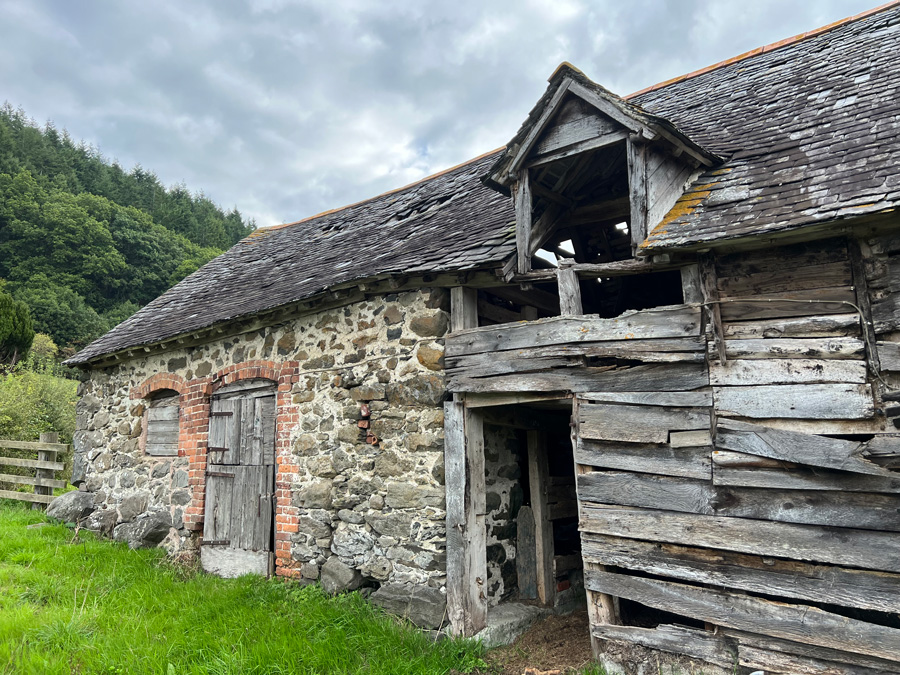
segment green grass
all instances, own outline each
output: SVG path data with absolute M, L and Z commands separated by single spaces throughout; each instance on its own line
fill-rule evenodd
M 483 666 L 477 643 L 447 640 L 435 644 L 421 632 L 377 610 L 355 593 L 330 599 L 317 588 L 251 577 L 232 580 L 215 578 L 169 563 L 162 550 L 137 551 L 81 533 L 76 540 L 72 531 L 55 523 L 31 530 L 25 526 L 46 521 L 42 514 L 17 503 L 0 500 L 0 673 L 50 674 L 89 673 L 158 673 L 162 675 L 249 674 L 317 674 L 358 673 L 391 675 L 465 672 Z

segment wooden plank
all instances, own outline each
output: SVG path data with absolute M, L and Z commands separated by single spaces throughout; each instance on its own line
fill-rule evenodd
M 745 339 L 760 338 L 801 338 L 858 336 L 860 324 L 857 313 L 840 314 L 772 319 L 768 320 L 731 322 L 724 327 L 724 335 L 726 339 L 737 338 Z
M 853 290 L 848 286 L 797 290 L 766 294 L 764 299 L 742 298 L 724 298 L 720 300 L 723 321 L 732 321 L 766 319 L 780 317 L 792 317 L 816 314 L 843 314 L 852 309 L 856 299 Z
M 884 612 L 895 612 L 900 588 L 900 575 L 881 572 L 866 571 L 709 549 L 642 541 L 595 534 L 583 534 L 582 553 L 586 561 L 702 584 L 742 590 L 769 595 Z
M 451 287 L 451 334 L 466 329 L 477 327 L 478 323 L 477 300 L 477 289 L 459 286 Z
M 537 585 L 537 559 L 535 533 L 535 522 L 531 506 L 524 505 L 519 510 L 516 520 L 517 527 L 516 558 L 517 584 L 518 592 L 520 599 L 534 599 L 538 598 Z
M 583 357 L 611 357 L 648 362 L 704 361 L 705 343 L 698 338 L 673 338 L 650 340 L 629 340 L 550 346 L 480 353 L 445 358 L 445 368 L 451 374 L 465 376 L 477 376 L 481 374 L 500 374 L 506 372 L 526 372 L 544 368 L 583 363 Z
M 640 645 L 652 649 L 684 655 L 709 662 L 725 668 L 733 668 L 738 664 L 737 647 L 737 640 L 729 640 L 712 632 L 671 625 L 661 625 L 654 628 L 643 628 L 634 626 L 597 625 L 591 627 L 592 635 L 601 639 Z
M 53 495 L 47 495 L 5 490 L 0 490 L 0 498 L 34 503 L 39 504 L 49 504 L 54 499 Z
M 532 156 L 540 156 L 580 142 L 620 130 L 621 127 L 605 117 L 598 114 L 595 109 L 586 106 L 578 108 L 581 103 L 578 99 L 570 99 L 562 108 L 552 123 L 536 143 L 532 152 Z
M 710 447 L 695 447 L 675 448 L 666 444 L 640 444 L 616 443 L 579 439 L 575 454 L 575 461 L 580 464 L 597 468 L 610 469 L 711 480 Z
M 773 271 L 779 271 L 789 268 L 796 268 L 818 266 L 836 262 L 846 261 L 848 257 L 846 239 L 842 238 L 805 242 L 786 246 L 770 247 L 754 251 L 741 251 L 721 256 L 718 263 L 722 277 L 734 277 Z
M 889 372 L 900 372 L 900 343 L 892 342 L 878 341 L 876 345 L 880 363 L 881 370 Z
M 738 640 L 742 665 L 798 675 L 891 675 L 898 672 L 898 662 L 894 660 L 889 661 L 859 654 L 822 647 L 726 628 L 719 628 L 721 635 Z
M 57 479 L 15 475 L 11 474 L 0 474 L 0 482 L 15 483 L 15 484 L 41 486 L 49 488 L 65 488 L 67 485 L 67 481 Z
M 729 361 L 725 364 L 711 364 L 709 371 L 711 385 L 764 385 L 810 383 L 856 383 L 861 384 L 866 382 L 866 361 L 807 359 L 742 359 Z
M 577 315 L 583 315 L 581 290 L 578 277 L 573 269 L 570 267 L 560 265 L 557 276 L 558 282 L 558 292 L 560 300 L 560 312 L 562 316 Z
M 146 453 L 150 456 L 177 456 L 179 451 L 179 447 L 177 443 L 166 443 L 166 444 L 155 442 L 148 440 L 146 446 Z
M 531 270 L 531 257 L 529 253 L 532 233 L 532 210 L 533 206 L 530 185 L 529 169 L 525 168 L 518 173 L 515 188 L 514 204 L 516 217 L 517 272 L 525 273 Z
M 451 359 L 445 363 L 445 370 L 453 377 L 476 377 L 480 378 L 507 374 L 539 371 L 570 366 L 583 365 L 584 359 L 578 355 L 535 357 L 528 353 L 518 354 L 497 353 L 499 354 L 479 354 Z
M 788 359 L 858 359 L 864 356 L 864 341 L 854 338 L 845 337 L 843 338 L 824 338 L 794 339 L 790 338 L 756 339 L 731 339 L 725 341 L 726 353 L 729 358 L 738 359 L 771 359 L 775 358 Z
M 900 652 L 900 630 L 852 619 L 821 610 L 815 607 L 772 602 L 764 599 L 694 587 L 683 584 L 591 570 L 586 570 L 585 583 L 588 588 L 600 592 L 615 592 L 621 597 L 666 611 L 693 617 L 715 624 L 815 645 L 893 660 Z
M 874 402 L 870 385 L 866 384 L 800 384 L 796 385 L 769 385 L 730 387 L 712 387 L 717 414 L 729 414 L 752 418 L 771 418 L 776 417 L 810 419 L 867 419 L 875 415 Z
M 651 406 L 680 407 L 699 407 L 712 405 L 712 393 L 708 391 L 668 392 L 649 392 L 584 392 L 579 394 L 579 398 L 586 401 L 604 403 L 621 403 Z
M 264 465 L 271 466 L 275 464 L 276 424 L 277 407 L 276 396 L 272 395 L 259 398 L 261 426 L 261 458 Z
M 565 400 L 566 396 L 562 393 L 467 393 L 465 399 L 465 404 L 467 408 L 476 408 L 524 404 L 537 402 Z
M 788 266 L 782 268 L 738 276 L 721 277 L 716 281 L 722 297 L 738 297 L 752 295 L 767 295 L 788 290 L 801 290 L 828 287 L 850 286 L 852 282 L 850 261 L 845 260 L 813 265 L 796 267 Z
M 703 300 L 702 289 L 702 285 L 700 277 L 699 267 L 696 263 L 680 268 L 682 284 L 682 293 L 684 303 L 688 304 L 701 303 Z
M 447 543 L 447 598 L 448 614 L 453 632 L 458 635 L 472 636 L 483 628 L 486 622 L 487 604 L 484 585 L 486 581 L 485 486 L 483 427 L 481 416 L 472 410 L 467 410 L 462 402 L 448 400 L 444 405 L 445 464 Z
M 583 504 L 602 504 L 676 511 L 709 515 L 715 515 L 716 490 L 709 481 L 622 472 L 594 471 L 577 476 L 578 499 Z
M 750 468 L 746 467 L 720 466 L 717 461 L 713 473 L 714 485 L 780 489 L 900 493 L 900 474 L 895 478 L 821 469 Z
M 238 463 L 243 466 L 256 465 L 260 464 L 258 444 L 254 442 L 258 426 L 255 399 L 251 398 L 243 398 L 236 402 L 240 404 L 240 447 Z
M 681 305 L 627 312 L 615 318 L 607 319 L 591 315 L 577 317 L 553 317 L 531 322 L 475 328 L 459 331 L 446 338 L 445 352 L 447 357 L 478 353 L 566 344 L 618 340 L 689 337 L 699 335 L 700 313 L 697 307 Z
M 528 168 L 534 168 L 542 166 L 578 155 L 582 155 L 590 151 L 610 146 L 623 141 L 627 138 L 627 133 L 623 131 L 616 131 L 582 141 L 563 149 L 548 153 L 526 162 L 525 166 Z
M 535 525 L 536 573 L 538 597 L 543 604 L 552 606 L 555 596 L 555 583 L 553 577 L 553 561 L 554 551 L 553 528 L 548 500 L 549 487 L 548 482 L 547 436 L 540 431 L 528 431 L 527 438 L 528 472 L 531 503 Z
M 773 468 L 777 469 L 798 467 L 799 465 L 782 461 L 739 452 L 718 449 L 714 449 L 712 453 L 712 459 L 715 469 L 722 468 Z
M 59 462 L 18 458 L 0 457 L 0 466 L 12 466 L 28 468 L 42 469 L 46 469 L 54 471 L 60 471 L 64 469 L 64 464 Z
M 748 553 L 892 572 L 900 572 L 900 538 L 894 533 L 751 520 L 747 519 L 620 507 L 606 507 L 590 504 L 582 504 L 580 528 L 585 532 Z
M 585 404 L 580 407 L 580 436 L 587 439 L 634 442 L 639 443 L 666 443 L 671 430 L 709 429 L 709 411 L 702 408 L 661 408 L 650 406 L 641 406 L 606 404 Z
M 673 448 L 689 448 L 706 447 L 712 444 L 711 433 L 707 430 L 698 430 L 696 431 L 682 431 L 670 432 L 669 439 L 669 445 Z
M 603 390 L 608 391 L 687 391 L 708 386 L 708 378 L 704 364 L 696 363 L 666 363 L 616 368 L 604 367 L 569 368 L 561 371 L 557 370 L 480 378 L 466 377 L 450 377 L 447 384 L 449 391 L 462 391 L 479 393 L 490 392 L 582 392 Z
M 711 507 L 714 515 L 834 527 L 900 532 L 900 498 L 891 494 L 880 494 L 865 492 L 783 489 L 762 489 L 735 487 L 713 487 Z M 674 510 L 680 510 L 675 506 L 669 506 Z
M 885 420 L 882 416 L 861 420 L 813 420 L 782 418 L 768 418 L 758 419 L 744 418 L 739 415 L 719 416 L 730 421 L 750 423 L 781 430 L 812 435 L 832 435 L 881 434 L 885 433 Z
M 774 429 L 770 427 L 731 420 L 719 419 L 715 443 L 717 448 L 806 465 L 874 475 L 891 476 L 890 472 L 860 456 L 865 448 L 865 443 Z
M 65 452 L 69 446 L 65 444 L 17 441 L 9 440 L 0 440 L 0 449 L 45 451 L 54 453 Z

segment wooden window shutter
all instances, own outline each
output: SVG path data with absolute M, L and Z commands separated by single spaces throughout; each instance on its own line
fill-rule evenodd
M 153 456 L 177 456 L 178 452 L 179 430 L 179 415 L 180 409 L 177 396 L 151 402 L 147 414 L 146 454 Z

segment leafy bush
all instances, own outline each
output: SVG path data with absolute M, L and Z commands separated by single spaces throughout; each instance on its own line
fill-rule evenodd
M 75 425 L 75 410 L 77 382 L 45 373 L 35 372 L 22 368 L 0 376 L 0 439 L 34 441 L 44 432 L 59 432 L 61 443 L 71 443 Z

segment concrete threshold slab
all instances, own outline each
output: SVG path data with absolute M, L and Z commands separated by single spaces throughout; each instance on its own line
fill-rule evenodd
M 544 607 L 513 602 L 507 602 L 488 609 L 486 627 L 473 637 L 476 639 L 480 639 L 487 649 L 510 644 L 538 620 L 546 617 L 554 613 L 552 609 Z

